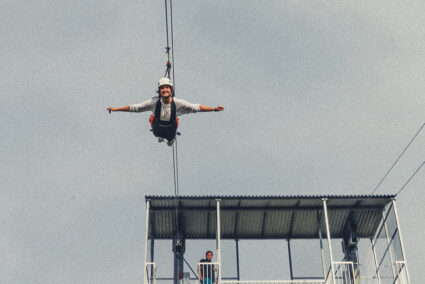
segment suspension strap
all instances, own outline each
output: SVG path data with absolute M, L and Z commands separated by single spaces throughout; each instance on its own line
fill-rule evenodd
M 173 98 L 175 95 L 176 86 L 175 88 L 174 66 L 174 62 L 173 37 L 173 23 L 172 4 L 172 0 L 165 0 L 165 6 L 166 28 L 166 57 L 167 55 L 166 69 L 164 77 L 169 77 L 167 78 L 171 79 L 171 77 L 174 84 L 173 91 Z M 171 41 L 171 48 L 170 45 L 170 39 Z M 169 5 L 167 5 L 167 2 L 169 2 Z

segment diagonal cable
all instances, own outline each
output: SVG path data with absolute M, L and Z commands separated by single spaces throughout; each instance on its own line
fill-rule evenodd
M 425 160 L 416 170 L 406 182 L 397 193 L 396 195 L 398 195 L 406 186 L 413 178 L 422 167 L 425 163 Z
M 398 157 L 391 167 L 380 181 L 371 194 L 374 194 L 378 188 L 382 183 L 384 180 L 388 175 L 397 163 L 404 154 L 408 148 L 418 135 L 423 128 L 424 128 L 425 124 L 424 122 L 417 132 L 405 148 L 402 152 Z

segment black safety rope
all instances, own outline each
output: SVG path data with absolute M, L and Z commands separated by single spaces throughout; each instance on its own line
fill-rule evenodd
M 174 50 L 173 45 L 174 47 L 173 28 L 173 21 L 172 4 L 172 0 L 165 0 L 165 6 L 166 28 L 166 42 L 167 44 L 166 49 L 167 61 L 166 65 L 166 69 L 164 77 L 168 77 L 170 80 L 172 76 L 172 80 L 174 83 L 173 92 L 173 96 L 175 96 L 175 88 L 176 90 L 175 83 L 174 62 Z M 167 5 L 167 1 L 170 1 L 169 5 Z M 171 48 L 170 45 L 170 38 L 171 40 Z M 171 53 L 171 58 L 170 55 L 170 51 Z M 169 31 L 170 29 L 170 33 L 169 35 Z M 169 14 L 168 12 L 169 9 Z M 170 22 L 169 20 L 170 17 Z

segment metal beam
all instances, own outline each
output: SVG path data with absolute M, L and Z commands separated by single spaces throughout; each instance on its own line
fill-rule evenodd
M 262 226 L 262 230 L 261 235 L 264 236 L 265 234 L 265 230 L 266 224 L 265 226 L 266 222 L 265 222 L 267 215 L 268 211 L 264 211 L 263 214 Z
M 410 283 L 410 279 L 407 262 L 403 241 L 403 240 L 400 227 L 398 215 L 396 206 L 396 202 L 394 198 L 393 201 L 393 206 L 395 215 L 396 223 L 398 231 L 400 242 L 403 258 L 404 264 L 405 266 L 407 279 L 408 283 Z
M 266 236 L 264 237 L 256 235 L 249 235 L 247 234 L 243 235 L 225 234 L 221 233 L 221 239 L 232 240 L 237 240 L 235 239 L 244 240 L 271 240 L 294 239 L 304 239 L 315 240 L 319 239 L 316 232 L 310 234 L 302 234 L 290 237 L 288 234 L 272 235 Z M 199 235 L 201 234 L 195 235 L 185 235 L 185 240 L 205 239 L 209 239 L 213 240 L 217 237 L 215 233 L 211 233 L 206 235 L 205 234 Z M 175 237 L 174 233 L 173 235 L 159 235 L 155 236 L 155 239 L 160 240 L 167 240 L 171 239 Z M 359 240 L 360 239 L 373 237 L 373 235 L 367 234 L 358 235 Z M 343 237 L 343 234 L 333 234 L 331 239 L 339 239 Z
M 146 201 L 146 207 L 145 226 L 145 251 L 144 260 L 145 262 L 144 267 L 144 282 L 145 284 L 149 282 L 148 279 L 149 275 L 148 274 L 147 265 L 146 267 L 148 260 L 147 262 L 148 246 L 149 227 L 149 213 L 150 215 L 149 208 L 149 201 Z
M 323 273 L 323 278 L 327 277 L 326 276 L 326 265 L 324 253 L 323 244 L 323 240 L 321 226 L 320 222 L 321 224 L 320 218 L 321 220 L 320 211 L 317 211 L 317 215 L 318 231 L 318 235 L 320 242 L 320 248 L 322 265 Z
M 237 267 L 236 265 L 237 273 L 237 280 L 240 280 L 240 273 L 239 258 L 239 244 L 238 246 L 239 240 L 237 239 L 235 240 L 236 244 L 236 263 Z
M 325 197 L 323 200 L 323 205 L 325 221 L 326 226 L 328 243 L 329 249 L 330 258 L 332 275 L 332 280 L 334 284 L 335 284 L 335 274 L 334 267 L 333 262 L 334 264 L 333 255 L 333 254 L 331 242 L 331 238 L 330 231 L 328 214 L 327 205 L 327 200 Z
M 151 238 L 151 242 L 150 249 L 151 247 L 150 256 L 150 262 L 153 263 L 154 261 L 154 241 L 156 240 L 152 239 Z M 154 277 L 154 269 L 151 269 L 150 274 L 150 279 L 153 279 Z
M 221 207 L 221 212 L 232 211 L 281 211 L 315 211 L 320 210 L 324 207 L 320 206 L 274 206 L 270 207 L 264 206 L 246 206 L 242 207 L 236 206 L 225 206 Z M 328 211 L 339 210 L 348 211 L 346 210 L 355 211 L 377 211 L 381 212 L 384 206 L 329 206 Z M 178 209 L 180 211 L 188 211 L 215 212 L 216 208 L 211 206 L 199 207 L 180 206 Z M 170 211 L 174 211 L 176 207 L 165 206 L 163 207 L 155 207 L 151 208 L 151 212 Z
M 216 202 L 217 210 L 216 208 L 217 214 L 217 227 L 216 231 L 217 235 L 217 254 L 218 268 L 217 283 L 221 283 L 221 274 L 222 269 L 221 264 L 221 235 L 220 210 L 220 199 L 217 199 Z
M 294 219 L 295 212 L 292 212 L 291 217 L 290 226 L 288 234 L 288 238 L 291 238 L 292 236 L 292 231 L 293 227 Z M 295 208 L 298 208 L 300 203 L 300 201 L 298 201 L 295 206 Z
M 237 232 L 239 220 L 239 211 L 236 211 L 235 220 L 234 231 L 234 235 L 236 239 L 238 234 Z M 238 207 L 240 207 L 241 201 L 238 202 Z
M 376 252 L 374 240 L 373 242 L 372 238 L 370 239 L 371 245 L 371 246 L 374 258 L 375 270 L 376 275 L 378 282 L 378 284 L 381 284 L 380 274 L 379 271 L 379 267 L 378 265 Z
M 294 279 L 293 274 L 292 258 L 290 244 L 290 239 L 287 239 L 288 256 L 289 260 L 290 276 L 291 280 L 293 280 Z

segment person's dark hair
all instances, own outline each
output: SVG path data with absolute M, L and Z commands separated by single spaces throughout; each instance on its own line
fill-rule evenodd
M 209 252 L 210 253 L 213 255 L 213 252 L 209 250 L 207 251 L 206 252 L 206 256 Z

